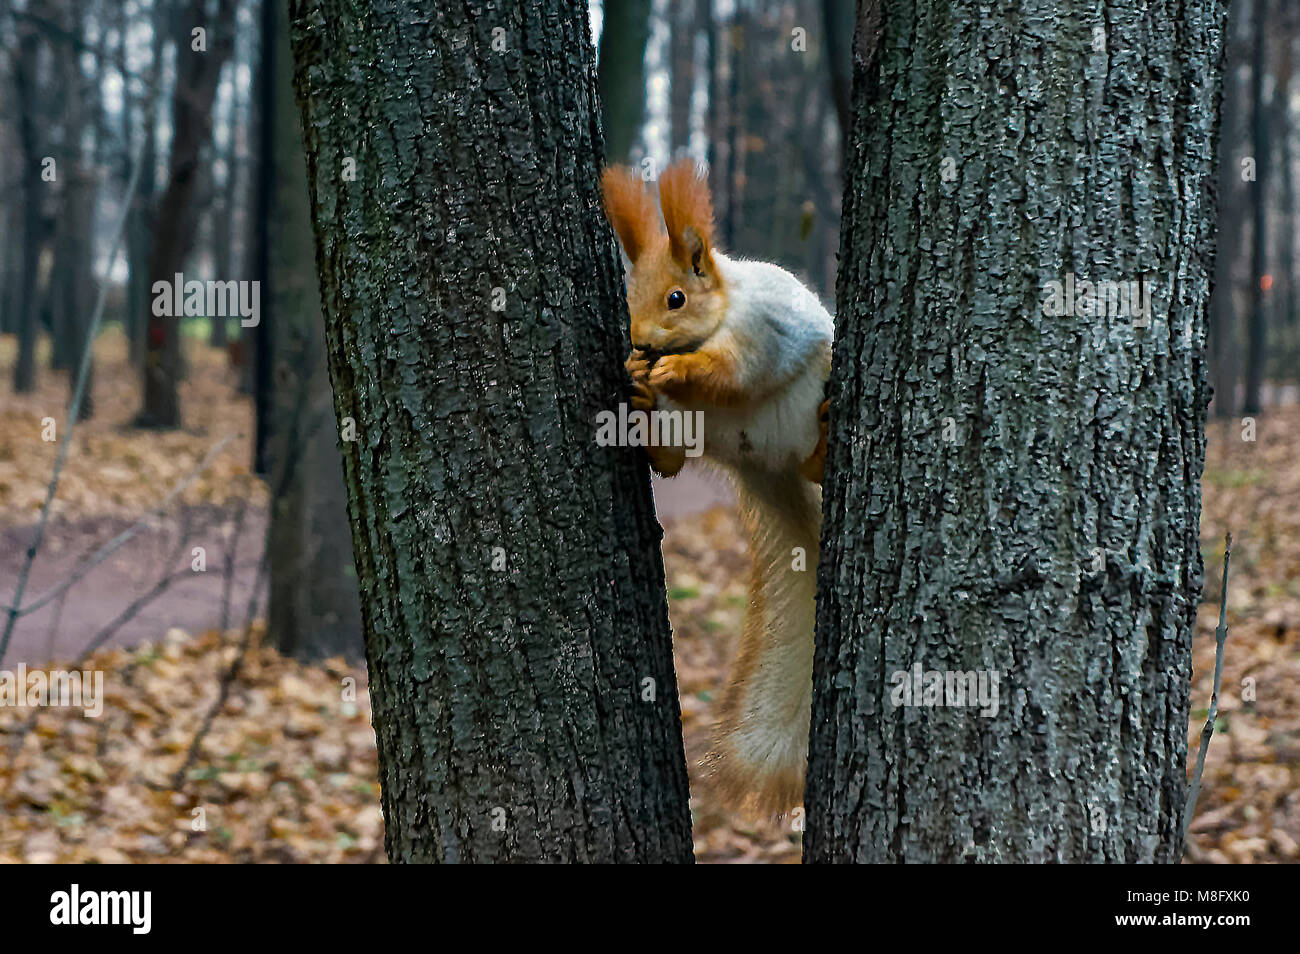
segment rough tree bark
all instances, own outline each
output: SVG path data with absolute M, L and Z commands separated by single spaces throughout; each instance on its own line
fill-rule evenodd
M 1027 0 L 1013 10 L 965 0 L 885 0 L 861 4 L 855 44 L 855 111 L 848 155 L 821 563 L 805 853 L 808 861 L 1177 862 L 1181 853 L 1192 632 L 1202 575 L 1198 530 L 1206 400 L 1202 326 L 1212 270 L 1214 144 L 1224 13 L 1220 0 L 1190 0 L 1176 5 L 1140 0 Z M 1150 323 L 1124 316 L 1045 315 L 1049 285 L 1072 274 L 1080 281 L 1152 281 Z M 895 677 L 921 671 L 999 674 L 999 709 L 986 719 L 977 707 L 902 705 Z
M 595 445 L 595 416 L 625 400 L 626 315 L 615 243 L 601 216 L 597 176 L 601 152 L 594 63 L 585 4 L 553 0 L 431 7 L 426 3 L 292 0 L 293 41 L 336 416 L 357 431 L 342 453 L 361 596 L 389 857 L 397 861 L 690 861 L 692 852 L 685 766 L 661 561 L 645 463 L 635 451 Z

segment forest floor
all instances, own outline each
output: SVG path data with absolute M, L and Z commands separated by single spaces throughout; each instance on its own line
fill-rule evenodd
M 96 416 L 78 428 L 27 601 L 52 589 L 97 544 L 134 525 L 227 437 L 208 467 L 130 541 L 60 598 L 22 621 L 4 668 L 72 660 L 95 638 L 105 644 L 78 668 L 104 672 L 104 713 L 89 720 L 77 709 L 0 708 L 0 861 L 383 861 L 382 822 L 364 669 L 336 661 L 304 666 L 261 646 L 263 624 L 246 618 L 265 532 L 266 486 L 249 472 L 252 412 L 222 354 L 189 340 L 190 377 L 182 395 L 186 429 L 165 435 L 130 429 L 140 388 L 115 330 L 97 347 Z M 1201 536 L 1207 581 L 1196 634 L 1190 748 L 1193 755 L 1210 696 L 1223 533 L 1234 533 L 1223 693 L 1186 860 L 1213 863 L 1300 862 L 1300 441 L 1300 408 L 1259 414 L 1256 441 L 1243 442 L 1239 426 L 1211 423 Z M 792 818 L 750 822 L 723 811 L 699 765 L 745 606 L 746 550 L 726 494 L 703 488 L 710 509 L 701 513 L 666 497 L 664 550 L 691 784 L 697 859 L 703 862 L 798 862 L 801 834 Z M 9 602 L 58 446 L 41 440 L 42 418 L 52 417 L 61 428 L 68 394 L 66 376 L 44 373 L 34 395 L 0 394 L 0 602 Z M 0 337 L 0 381 L 8 381 L 13 359 L 13 339 Z M 188 573 L 195 539 L 206 547 L 208 573 Z M 228 596 L 223 588 L 225 555 L 237 547 Z

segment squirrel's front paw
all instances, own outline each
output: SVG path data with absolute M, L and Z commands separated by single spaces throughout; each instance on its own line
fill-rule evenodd
M 654 391 L 672 396 L 675 391 L 679 391 L 686 385 L 689 365 L 685 355 L 666 355 L 661 357 L 649 367 L 648 381 L 650 388 Z

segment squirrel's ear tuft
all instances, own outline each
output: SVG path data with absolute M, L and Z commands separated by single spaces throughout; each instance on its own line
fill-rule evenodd
M 669 166 L 662 174 L 659 181 L 660 202 L 667 229 L 673 259 L 683 268 L 689 268 L 701 275 L 712 266 L 710 251 L 713 235 L 713 209 L 706 178 L 698 172 L 693 159 L 683 158 Z
M 627 166 L 613 166 L 605 169 L 602 176 L 602 189 L 607 217 L 614 228 L 630 261 L 634 264 L 646 249 L 660 233 L 658 213 L 640 175 Z

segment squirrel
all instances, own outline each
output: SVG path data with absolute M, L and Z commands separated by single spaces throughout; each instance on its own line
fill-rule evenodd
M 817 559 L 828 414 L 825 386 L 830 370 L 833 321 L 814 293 L 777 265 L 728 257 L 713 246 L 713 212 L 707 181 L 688 157 L 669 166 L 658 179 L 660 215 L 641 175 L 625 167 L 608 167 L 601 178 L 605 209 L 632 267 L 626 283 L 633 349 L 625 365 L 632 381 L 630 404 L 635 410 L 703 411 L 703 460 L 730 475 L 748 535 L 751 564 L 748 611 L 721 705 L 714 746 L 705 760 L 725 806 L 753 815 L 791 811 L 802 799 L 810 723 Z M 687 460 L 683 447 L 646 446 L 652 469 L 665 478 L 676 475 Z

